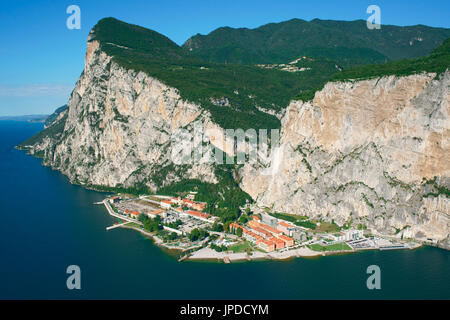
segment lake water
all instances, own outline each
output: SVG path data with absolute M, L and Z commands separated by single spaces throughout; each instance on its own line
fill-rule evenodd
M 346 255 L 301 259 L 279 262 L 266 261 L 233 263 L 187 262 L 178 263 L 176 259 L 166 254 L 148 239 L 133 230 L 117 229 L 108 232 L 104 229 L 114 222 L 103 206 L 93 205 L 96 201 L 102 200 L 106 194 L 87 190 L 70 184 L 65 176 L 49 168 L 41 166 L 39 160 L 12 147 L 42 129 L 42 124 L 21 122 L 0 121 L 0 291 L 0 299 L 21 299 L 28 298 L 51 299 L 306 299 L 369 299 L 450 298 L 450 252 L 436 248 L 426 247 L 411 251 L 368 252 Z M 78 265 L 81 269 L 81 290 L 70 291 L 66 287 L 66 268 L 70 265 Z M 381 290 L 371 291 L 366 288 L 367 267 L 374 264 L 381 268 Z

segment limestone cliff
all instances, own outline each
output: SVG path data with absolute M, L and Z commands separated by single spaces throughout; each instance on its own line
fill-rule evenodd
M 443 246 L 448 246 L 450 224 L 448 191 L 450 183 L 450 103 L 450 71 L 436 79 L 434 74 L 425 74 L 402 77 L 393 76 L 356 82 L 344 82 L 328 83 L 311 102 L 293 101 L 282 120 L 281 142 L 279 150 L 273 155 L 270 168 L 256 168 L 248 164 L 241 169 L 241 187 L 257 201 L 258 205 L 268 207 L 275 211 L 299 214 L 335 222 L 340 225 L 347 223 L 364 225 L 380 233 L 429 241 L 439 242 Z
M 97 41 L 89 41 L 85 61 L 85 68 L 75 87 L 68 103 L 68 109 L 63 112 L 54 123 L 63 122 L 63 130 L 55 136 L 48 136 L 32 145 L 24 146 L 29 152 L 43 157 L 43 163 L 61 171 L 73 182 L 89 186 L 127 187 L 140 185 L 149 187 L 154 191 L 166 184 L 179 180 L 184 177 L 215 183 L 217 179 L 211 166 L 207 164 L 190 166 L 177 173 L 171 159 L 171 136 L 178 128 L 191 128 L 195 119 L 199 121 L 206 127 L 212 129 L 218 127 L 209 120 L 209 114 L 196 105 L 182 100 L 176 90 L 149 76 L 144 73 L 122 68 L 102 51 Z

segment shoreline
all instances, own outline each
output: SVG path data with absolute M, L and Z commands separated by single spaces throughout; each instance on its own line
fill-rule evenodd
M 119 227 L 119 228 L 135 230 L 153 241 L 155 245 L 166 250 L 173 251 L 179 253 L 190 250 L 191 248 L 186 249 L 176 248 L 169 246 L 165 245 L 161 239 L 149 232 L 133 226 L 124 225 Z
M 262 261 L 285 261 L 297 258 L 315 258 L 336 255 L 345 255 L 368 251 L 384 251 L 377 248 L 364 249 L 356 250 L 350 250 L 328 251 L 324 252 L 314 251 L 306 247 L 290 250 L 283 252 L 273 252 L 267 253 L 259 251 L 255 251 L 249 256 L 244 252 L 236 253 L 218 252 L 208 247 L 204 247 L 178 260 L 181 262 L 187 260 L 193 262 L 205 262 L 224 263 L 239 262 Z M 151 233 L 133 226 L 124 225 L 119 228 L 129 229 L 137 231 L 154 242 L 154 244 L 163 249 L 169 251 L 169 254 L 176 256 L 192 249 L 192 248 L 185 249 L 175 248 L 165 245 L 161 239 Z M 386 251 L 409 250 L 415 250 L 424 247 L 424 244 L 415 244 L 413 247 L 391 250 L 383 250 Z
M 346 250 L 322 252 L 314 251 L 305 247 L 284 252 L 272 252 L 268 253 L 260 252 L 255 252 L 250 256 L 245 253 L 230 253 L 218 252 L 208 247 L 206 247 L 195 252 L 185 260 L 199 262 L 203 261 L 208 262 L 223 262 L 227 259 L 231 262 L 260 261 L 285 261 L 297 258 L 316 258 L 324 256 L 341 255 L 345 255 L 369 251 L 382 251 L 377 248 L 357 250 Z M 426 246 L 422 244 L 418 244 L 414 247 L 392 250 L 383 250 L 386 251 L 409 250 L 415 250 Z
M 230 253 L 218 252 L 208 247 L 205 247 L 195 251 L 183 260 L 200 261 L 215 261 L 220 262 L 227 258 L 232 262 L 244 261 L 281 260 L 287 260 L 298 257 L 312 257 L 323 256 L 323 253 L 316 252 L 308 248 L 300 248 L 285 252 L 276 252 L 266 253 L 258 251 L 254 252 L 249 256 L 245 253 Z M 154 241 L 154 244 L 164 249 L 179 252 L 177 253 L 182 253 L 193 248 L 184 249 L 176 249 L 166 246 L 159 238 L 147 231 L 131 226 L 124 225 L 119 227 L 121 228 L 134 230 L 140 232 L 141 234 Z
M 246 252 L 236 253 L 218 252 L 210 248 L 206 247 L 195 252 L 185 260 L 198 261 L 225 261 L 227 258 L 229 262 L 250 261 L 261 261 L 280 260 L 278 261 L 288 260 L 293 258 L 306 257 L 315 257 L 321 255 L 320 253 L 317 253 L 307 248 L 303 248 L 295 249 L 290 251 L 282 252 L 276 252 L 266 253 L 258 251 L 253 253 L 249 256 Z

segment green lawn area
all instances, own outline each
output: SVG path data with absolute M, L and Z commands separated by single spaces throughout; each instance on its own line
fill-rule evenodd
M 306 220 L 309 218 L 307 216 L 303 216 L 284 213 L 278 213 L 270 212 L 266 210 L 267 213 L 272 216 L 278 219 L 282 219 L 283 220 L 288 221 L 298 226 L 315 230 L 317 226 L 314 222 Z
M 247 249 L 253 250 L 253 248 L 250 242 L 246 241 L 245 241 L 238 243 L 227 248 L 232 251 L 234 252 L 232 253 L 245 252 L 247 251 Z
M 340 231 L 340 227 L 337 225 L 332 223 L 326 222 L 321 222 L 319 227 L 318 225 L 317 228 L 313 231 L 320 233 L 334 233 L 338 231 Z
M 331 251 L 352 250 L 351 249 L 346 243 L 342 242 L 343 243 L 340 243 L 324 246 L 317 244 L 313 244 L 308 246 L 311 250 L 316 251 L 322 252 Z
M 126 227 L 135 228 L 141 229 L 142 227 L 142 225 L 132 222 L 128 223 L 124 226 Z M 122 223 L 125 222 L 127 221 L 122 221 Z
M 125 226 L 137 228 L 141 228 L 142 226 L 136 223 L 132 222 L 129 223 L 125 225 Z M 124 222 L 123 220 L 122 222 Z
M 268 212 L 269 214 L 270 215 L 277 218 L 292 222 L 294 222 L 308 219 L 308 217 L 306 216 L 295 215 L 286 213 L 272 213 Z

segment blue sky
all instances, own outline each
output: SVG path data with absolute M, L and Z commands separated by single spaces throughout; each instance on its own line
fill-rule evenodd
M 87 34 L 99 19 L 110 16 L 158 31 L 180 44 L 196 33 L 206 34 L 221 26 L 253 28 L 271 22 L 278 22 L 294 18 L 309 20 L 316 18 L 325 19 L 346 20 L 367 19 L 366 7 L 374 3 L 381 8 L 381 24 L 408 25 L 423 24 L 438 27 L 450 28 L 450 0 L 430 0 L 426 1 L 406 0 L 395 1 L 337 0 L 306 1 L 300 0 L 251 0 L 229 1 L 205 0 L 175 1 L 129 0 L 125 1 L 111 0 L 70 1 L 60 0 L 2 0 L 0 4 L 0 115 L 14 115 L 48 113 L 67 102 L 70 93 L 83 68 Z M 66 28 L 67 7 L 74 4 L 81 8 L 81 30 L 70 30 Z

